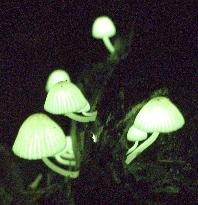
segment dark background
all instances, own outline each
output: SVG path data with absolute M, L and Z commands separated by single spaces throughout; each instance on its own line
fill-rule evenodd
M 93 70 L 93 64 L 105 61 L 108 52 L 101 41 L 96 40 L 91 37 L 91 27 L 95 18 L 100 15 L 109 15 L 116 24 L 118 36 L 128 42 L 128 49 L 127 56 L 119 62 L 108 84 L 107 94 L 111 93 L 112 97 L 108 100 L 111 106 L 120 88 L 125 91 L 126 107 L 147 97 L 155 90 L 164 87 L 168 88 L 170 97 L 178 106 L 184 114 L 185 119 L 197 119 L 197 85 L 198 79 L 196 50 L 198 43 L 196 35 L 198 31 L 193 1 L 159 1 L 150 3 L 146 1 L 130 1 L 131 3 L 122 0 L 108 1 L 83 1 L 79 3 L 71 1 L 58 0 L 56 1 L 28 1 L 24 3 L 17 1 L 6 1 L 1 5 L 2 33 L 0 60 L 1 58 L 0 77 L 0 141 L 8 147 L 10 152 L 20 125 L 26 117 L 35 112 L 42 112 L 46 95 L 44 89 L 46 80 L 50 72 L 57 68 L 65 68 L 75 83 L 81 73 Z M 132 32 L 132 39 L 129 45 L 128 39 Z M 103 109 L 109 110 L 108 106 Z

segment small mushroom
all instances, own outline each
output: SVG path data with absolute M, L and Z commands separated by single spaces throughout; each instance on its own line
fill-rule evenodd
M 60 82 L 59 82 L 48 92 L 47 97 L 45 101 L 44 108 L 47 112 L 58 115 L 64 115 L 74 120 L 81 122 L 86 122 L 95 121 L 97 115 L 97 111 L 91 112 L 87 112 L 90 110 L 90 106 L 88 102 L 80 90 L 76 85 L 71 82 L 62 81 Z M 82 115 L 78 114 L 76 113 L 81 113 Z
M 109 38 L 114 36 L 116 33 L 116 28 L 112 20 L 107 16 L 101 16 L 97 17 L 93 24 L 92 29 L 92 36 L 97 39 L 102 39 L 106 47 L 109 51 L 110 53 L 114 53 L 115 51 L 115 49 L 111 42 Z
M 45 88 L 46 92 L 50 92 L 48 91 L 57 83 L 61 81 L 66 81 L 70 82 L 71 81 L 70 78 L 69 74 L 64 70 L 60 69 L 56 69 L 58 70 L 54 70 L 49 76 L 47 80 L 46 86 Z
M 128 164 L 153 143 L 158 137 L 160 133 L 169 133 L 175 131 L 179 129 L 184 125 L 185 121 L 182 114 L 176 106 L 166 97 L 164 97 L 159 96 L 153 98 L 143 106 L 143 107 L 137 115 L 135 120 L 134 123 L 135 127 L 144 131 L 148 133 L 152 133 L 150 137 L 137 148 L 127 156 L 126 163 L 127 164 Z
M 139 143 L 139 141 L 142 141 L 146 139 L 147 138 L 147 134 L 146 132 L 141 130 L 137 128 L 133 125 L 132 125 L 128 131 L 127 136 L 127 140 L 135 142 L 135 144 L 128 150 L 126 154 L 128 155 L 129 154 L 136 149 Z

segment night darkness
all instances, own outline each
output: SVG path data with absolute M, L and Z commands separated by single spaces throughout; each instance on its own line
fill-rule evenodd
M 0 205 L 15 204 L 58 204 L 94 204 L 109 205 L 139 204 L 137 205 L 195 204 L 198 199 L 197 149 L 198 143 L 197 135 L 198 131 L 198 80 L 197 61 L 198 31 L 195 7 L 191 1 L 164 1 L 155 3 L 150 1 L 131 1 L 131 3 L 122 0 L 108 1 L 84 1 L 80 3 L 71 1 L 58 0 L 54 1 L 28 1 L 24 3 L 17 1 L 5 1 L 0 9 L 2 21 L 1 26 L 2 37 L 1 41 L 0 96 L 0 159 L 1 163 L 0 170 Z M 83 86 L 83 92 L 89 100 L 93 102 L 98 89 L 106 82 L 96 108 L 99 116 L 96 124 L 79 125 L 79 132 L 86 128 L 85 133 L 87 137 L 83 159 L 80 166 L 80 177 L 74 180 L 64 181 L 64 178 L 53 173 L 39 160 L 29 161 L 21 159 L 13 154 L 12 147 L 19 129 L 24 120 L 30 115 L 37 112 L 44 112 L 43 107 L 46 97 L 45 86 L 49 73 L 58 68 L 65 69 L 70 75 L 73 82 Z M 127 167 L 124 163 L 127 142 L 122 137 L 122 132 L 133 123 L 134 118 L 128 121 L 122 121 L 133 106 L 149 98 L 157 93 L 167 96 L 175 103 L 183 114 L 186 122 L 182 129 L 169 135 L 162 135 L 151 148 L 137 158 L 133 165 Z M 91 37 L 91 29 L 94 19 L 101 15 L 106 15 L 111 17 L 117 28 L 117 34 L 111 41 L 117 46 L 118 52 L 115 62 L 111 63 L 108 52 L 101 41 Z M 104 127 L 102 135 L 107 137 L 95 144 L 90 140 L 91 133 L 97 131 L 100 126 Z M 70 120 L 61 117 L 48 114 L 68 132 Z M 28 186 L 40 172 L 44 175 L 37 190 L 30 190 Z M 50 172 L 52 180 L 51 185 L 46 185 L 47 176 Z M 159 159 L 168 159 L 170 163 L 158 163 Z M 108 70 L 112 70 L 111 75 L 107 79 Z M 73 193 L 67 195 L 68 189 Z M 110 120 L 106 123 L 109 116 Z

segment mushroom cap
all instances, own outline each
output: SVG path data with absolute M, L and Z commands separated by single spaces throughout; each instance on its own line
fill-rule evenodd
M 45 157 L 49 157 L 61 151 L 65 146 L 65 135 L 63 131 L 59 125 L 46 115 L 42 113 L 35 113 L 27 118 L 23 123 L 20 128 L 15 141 L 12 149 L 14 153 L 18 156 L 22 158 L 31 160 L 36 159 L 40 159 Z
M 90 109 L 90 104 L 87 102 L 86 106 L 79 111 L 81 112 L 88 112 Z
M 136 118 L 134 122 L 135 127 L 149 133 L 158 132 L 166 133 L 175 131 L 179 129 L 184 125 L 185 121 L 182 114 L 181 113 L 177 107 L 166 97 L 164 97 L 158 96 L 153 98 L 145 104 L 138 114 L 137 114 Z
M 55 85 L 53 87 L 48 93 L 47 96 L 44 106 L 44 110 L 50 113 L 54 114 L 58 114 L 63 115 L 67 113 L 78 112 L 82 112 L 86 107 L 88 103 L 88 102 L 80 90 L 76 85 L 71 82 L 62 81 L 60 82 L 59 82 Z
M 128 131 L 127 136 L 127 140 L 132 141 L 141 141 L 146 139 L 147 138 L 147 134 L 146 132 L 141 130 L 137 128 L 133 125 L 133 127 L 132 125 Z
M 105 37 L 111 37 L 115 35 L 116 33 L 116 28 L 112 20 L 107 16 L 99 16 L 101 17 L 97 17 L 93 24 L 92 29 L 92 35 L 94 38 L 101 39 Z
M 70 78 L 68 73 L 65 70 L 59 69 L 58 70 L 54 70 L 49 76 L 47 81 L 45 89 L 47 93 L 48 92 L 49 92 L 50 89 L 57 83 L 61 81 L 66 81 L 70 82 Z

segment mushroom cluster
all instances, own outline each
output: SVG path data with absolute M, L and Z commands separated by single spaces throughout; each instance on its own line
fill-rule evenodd
M 126 164 L 128 164 L 132 161 L 141 153 L 151 145 L 158 137 L 160 133 L 169 133 L 177 130 L 183 127 L 184 123 L 185 123 L 184 118 L 182 114 L 176 106 L 171 102 L 169 98 L 160 96 L 153 98 L 145 104 L 138 114 L 137 114 L 136 118 L 134 122 L 134 126 L 138 129 L 143 131 L 147 133 L 152 133 L 150 137 L 144 142 L 136 148 L 128 155 L 126 160 Z
M 78 153 L 79 144 L 77 143 L 76 128 L 76 121 L 84 123 L 96 121 L 97 111 L 92 111 L 89 103 L 83 93 L 76 84 L 73 83 L 68 73 L 62 69 L 56 69 L 49 76 L 45 88 L 47 94 L 44 106 L 45 111 L 54 115 L 62 115 L 71 119 L 72 124 L 69 137 L 65 135 L 63 129 L 53 120 L 45 114 L 41 113 L 36 113 L 30 116 L 24 121 L 19 130 L 16 139 L 12 148 L 14 154 L 22 158 L 30 160 L 42 160 L 50 169 L 59 174 L 66 177 L 75 178 L 79 176 L 79 170 L 75 170 L 79 168 L 79 158 Z M 146 149 L 153 144 L 158 137 L 160 133 L 168 133 L 173 132 L 183 127 L 185 121 L 183 116 L 177 107 L 173 104 L 169 98 L 161 96 L 157 96 L 149 100 L 142 108 L 137 115 L 132 126 L 129 129 L 127 135 L 127 140 L 131 141 L 135 144 L 126 152 L 126 164 L 130 163 L 140 154 Z M 106 47 L 111 54 L 111 57 L 115 57 L 118 49 L 116 49 L 109 39 L 116 34 L 116 28 L 112 20 L 107 16 L 100 16 L 94 20 L 92 28 L 92 36 L 97 39 L 102 39 Z M 97 144 L 99 137 L 93 133 L 93 141 Z M 74 171 L 62 167 L 69 166 L 70 168 L 74 168 Z
M 62 165 L 72 167 L 78 168 L 74 152 L 72 139 L 73 141 L 76 137 L 74 132 L 72 136 L 65 136 L 64 132 L 60 126 L 45 114 L 41 113 L 36 113 L 28 117 L 23 123 L 20 128 L 12 149 L 15 154 L 20 157 L 25 159 L 32 160 L 41 160 L 51 169 L 55 172 L 66 177 L 75 178 L 79 176 L 79 170 L 72 171 L 63 168 L 54 163 L 49 158 L 51 157 L 56 160 L 56 162 Z M 80 122 L 85 122 L 96 121 L 97 111 L 89 112 L 90 108 L 89 103 L 82 93 L 80 89 L 73 83 L 71 81 L 69 74 L 63 70 L 59 69 L 52 72 L 49 76 L 47 81 L 46 86 L 47 97 L 44 105 L 44 109 L 48 112 L 57 115 L 63 115 Z

